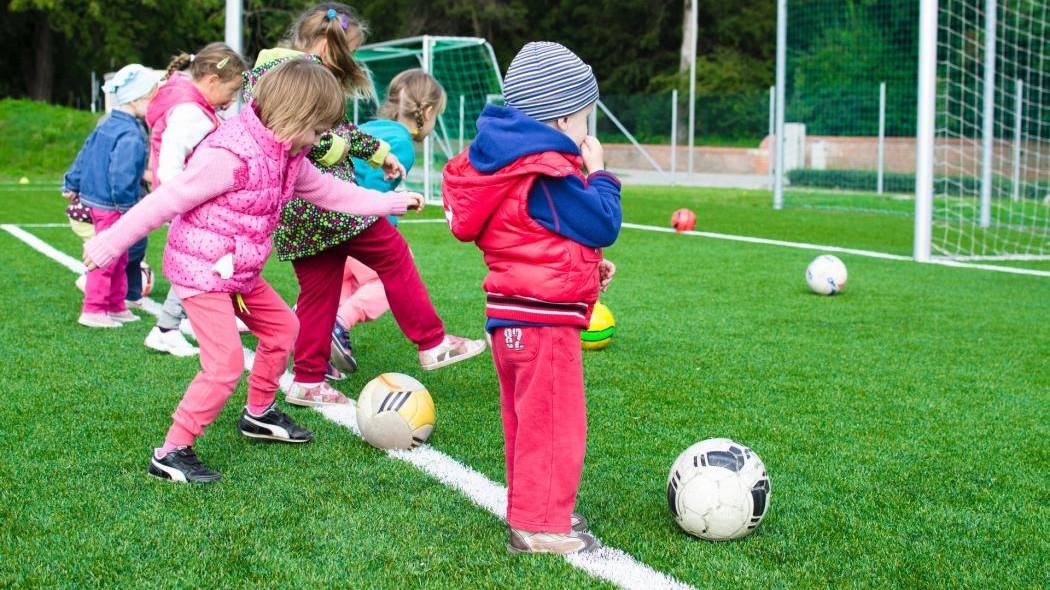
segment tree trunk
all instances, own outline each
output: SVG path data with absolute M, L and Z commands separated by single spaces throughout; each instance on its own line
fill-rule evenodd
M 682 42 L 680 50 L 680 59 L 679 72 L 687 72 L 693 59 L 692 40 L 695 33 L 692 28 L 693 24 L 692 14 L 693 4 L 696 0 L 684 0 L 683 4 L 682 37 Z
M 42 13 L 35 26 L 33 70 L 29 73 L 27 86 L 30 98 L 34 100 L 45 101 L 50 101 L 52 93 L 54 77 L 54 65 L 52 53 L 52 32 L 47 15 Z

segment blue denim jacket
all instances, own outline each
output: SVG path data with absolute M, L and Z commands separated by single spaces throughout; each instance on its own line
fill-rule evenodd
M 140 200 L 142 179 L 147 159 L 147 135 L 144 125 L 135 116 L 115 109 L 90 135 L 63 179 L 63 191 L 77 191 L 82 203 L 88 207 L 125 212 Z

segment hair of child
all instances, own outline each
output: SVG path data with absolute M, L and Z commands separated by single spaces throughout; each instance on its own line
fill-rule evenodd
M 415 137 L 425 125 L 425 111 L 432 107 L 435 117 L 445 110 L 447 96 L 443 88 L 435 77 L 419 68 L 404 71 L 395 76 L 390 82 L 384 103 L 379 110 L 380 116 L 390 119 L 396 119 L 400 117 L 410 118 L 416 123 L 416 129 L 411 132 Z
M 280 139 L 286 141 L 313 129 L 334 127 L 344 117 L 345 105 L 339 82 L 327 68 L 307 58 L 297 58 L 281 64 L 261 78 L 254 89 L 254 98 L 262 123 Z
M 292 48 L 301 51 L 306 51 L 322 40 L 326 41 L 325 48 L 320 56 L 323 62 L 332 72 L 343 86 L 347 94 L 364 98 L 374 98 L 374 88 L 370 77 L 364 67 L 354 59 L 352 54 L 364 42 L 367 32 L 367 25 L 356 16 L 351 8 L 341 3 L 325 2 L 314 6 L 304 11 L 292 26 L 289 35 Z
M 212 73 L 225 83 L 238 77 L 239 79 L 247 67 L 242 57 L 225 43 L 215 42 L 207 45 L 194 54 L 181 53 L 173 57 L 168 65 L 166 77 L 170 78 L 173 72 L 187 70 L 194 80 L 201 80 Z

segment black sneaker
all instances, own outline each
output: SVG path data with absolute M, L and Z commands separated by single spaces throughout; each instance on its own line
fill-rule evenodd
M 221 479 L 221 474 L 208 468 L 202 464 L 191 447 L 183 447 L 170 452 L 160 459 L 153 455 L 147 473 L 156 477 L 182 483 L 212 483 Z
M 253 438 L 273 440 L 292 443 L 303 443 L 311 441 L 313 437 L 312 432 L 296 424 L 290 417 L 279 410 L 274 403 L 260 418 L 250 415 L 246 407 L 242 412 L 238 424 L 238 428 L 242 435 Z

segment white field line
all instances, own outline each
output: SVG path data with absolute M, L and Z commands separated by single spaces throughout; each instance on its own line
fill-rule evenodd
M 388 456 L 410 464 L 448 486 L 461 492 L 473 503 L 489 512 L 501 520 L 505 520 L 506 502 L 506 488 L 490 480 L 483 475 L 428 445 L 409 451 L 387 451 Z M 565 557 L 568 563 L 594 577 L 602 579 L 622 588 L 632 590 L 662 589 L 693 590 L 692 586 L 683 583 L 640 562 L 621 550 L 610 547 L 604 547 L 589 554 Z M 3 223 L 0 228 L 12 234 L 34 249 L 76 273 L 84 273 L 84 264 L 18 227 Z M 341 406 L 323 406 L 316 409 L 327 419 L 343 426 L 359 437 L 354 403 Z M 162 305 L 147 297 L 142 309 L 154 316 L 159 315 Z M 294 377 L 286 371 L 280 379 L 281 391 L 288 392 Z M 244 347 L 245 366 L 249 371 L 254 361 L 254 351 Z
M 899 255 L 880 252 L 798 242 L 793 242 L 763 238 L 699 231 L 685 231 L 680 234 L 723 240 L 768 245 L 823 252 L 834 252 L 887 260 L 915 262 L 914 257 Z M 983 270 L 1024 275 L 1050 277 L 1050 271 L 1043 271 L 1030 269 L 980 264 L 972 264 L 953 260 L 937 259 L 931 259 L 928 263 L 951 267 Z M 639 230 L 666 233 L 680 233 L 671 228 L 629 223 L 622 223 L 622 227 Z
M 823 252 L 834 252 L 881 259 L 914 262 L 912 257 L 881 252 L 799 242 L 793 242 L 748 236 L 699 231 L 687 231 L 682 234 L 732 241 L 785 247 Z M 952 259 L 940 257 L 931 259 L 928 263 L 950 267 L 990 271 L 1032 276 L 1050 277 L 1049 271 L 965 262 L 969 260 L 1010 261 L 1041 261 L 1050 259 L 1050 257 L 1041 255 L 1012 255 L 1006 256 L 984 257 L 980 256 L 964 257 Z M 628 223 L 621 223 L 625 228 L 664 233 L 678 233 L 671 228 Z M 445 219 L 436 218 L 432 219 L 400 219 L 398 223 L 413 224 L 446 223 Z M 63 223 L 26 223 L 22 224 L 10 224 L 22 227 L 53 228 L 70 226 Z

